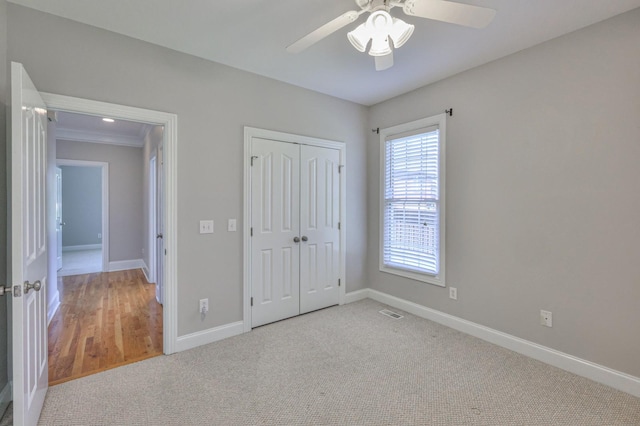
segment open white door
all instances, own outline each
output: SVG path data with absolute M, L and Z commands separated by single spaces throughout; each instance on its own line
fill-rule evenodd
M 163 236 L 164 228 L 163 205 L 163 154 L 162 146 L 159 145 L 156 160 L 155 206 L 149 208 L 155 208 L 156 214 L 156 251 L 155 262 L 156 298 L 159 304 L 164 304 L 164 240 Z
M 62 218 L 62 170 L 60 167 L 56 167 L 56 200 L 55 204 L 56 220 L 56 242 L 57 252 L 56 256 L 57 262 L 57 270 L 59 271 L 62 267 L 62 229 L 63 225 Z
M 44 102 L 21 64 L 11 62 L 11 201 L 10 214 L 11 232 L 11 282 L 13 286 L 12 309 L 13 381 L 13 397 L 14 425 L 36 425 L 43 405 L 48 386 L 46 291 L 41 290 L 47 286 L 46 201 L 46 140 L 47 116 Z

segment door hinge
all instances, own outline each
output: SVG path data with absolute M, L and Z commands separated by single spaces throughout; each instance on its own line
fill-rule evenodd
M 344 166 L 345 165 L 339 165 L 338 168 L 338 173 L 341 173 L 342 169 Z
M 253 306 L 253 297 L 251 297 L 251 306 Z
M 167 251 L 168 250 L 164 249 L 164 255 L 167 255 Z
M 250 236 L 253 236 L 253 229 L 251 226 L 250 231 Z
M 251 166 L 255 165 L 254 164 L 254 159 L 258 159 L 260 157 L 256 156 L 251 156 Z
M 338 279 L 338 284 L 339 288 L 341 285 L 341 281 L 342 280 Z
M 342 229 L 341 228 L 341 224 L 342 223 L 338 222 L 338 230 Z
M 13 288 L 13 296 L 16 297 L 21 297 L 22 295 L 22 286 L 19 285 L 15 285 Z

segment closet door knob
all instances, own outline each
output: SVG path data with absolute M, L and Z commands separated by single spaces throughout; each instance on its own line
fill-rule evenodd
M 296 236 L 296 237 L 293 238 L 293 240 L 295 243 L 299 243 L 300 239 L 300 238 Z
M 307 236 L 302 236 L 302 238 L 301 238 L 303 242 L 307 242 L 308 240 Z

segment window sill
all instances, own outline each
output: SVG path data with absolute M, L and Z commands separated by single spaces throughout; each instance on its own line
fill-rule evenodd
M 444 275 L 431 275 L 414 272 L 380 265 L 379 271 L 387 273 L 422 282 L 434 285 L 441 287 L 445 287 Z

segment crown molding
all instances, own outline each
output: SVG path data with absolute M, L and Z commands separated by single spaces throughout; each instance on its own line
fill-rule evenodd
M 56 139 L 61 140 L 107 144 L 131 147 L 142 148 L 144 144 L 144 138 L 139 138 L 105 133 L 61 128 L 56 128 Z

